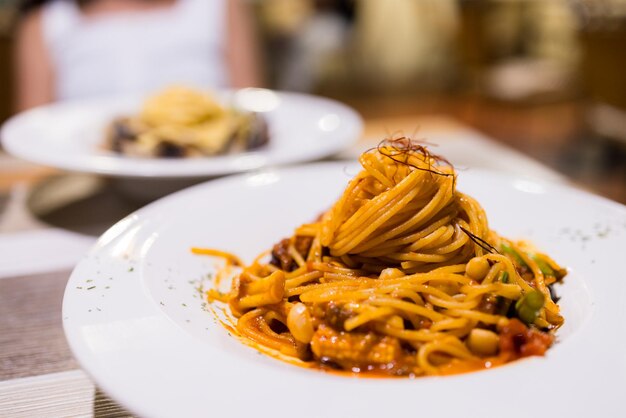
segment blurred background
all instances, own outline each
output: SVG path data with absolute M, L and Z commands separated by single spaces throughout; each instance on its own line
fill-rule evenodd
M 626 0 L 296 0 L 243 0 L 249 12 L 250 39 L 254 39 L 254 74 L 248 83 L 278 89 L 313 93 L 338 99 L 356 108 L 365 118 L 431 114 L 451 116 L 542 162 L 602 195 L 626 204 Z M 20 33 L 26 20 L 41 7 L 37 1 L 0 0 L 0 123 L 21 107 L 16 72 Z
M 569 180 L 575 185 L 626 204 L 626 0 L 0 0 L 0 124 L 19 111 L 54 101 L 117 94 L 153 92 L 176 82 L 204 88 L 256 86 L 328 96 L 354 107 L 364 117 L 364 134 L 346 156 L 334 154 L 333 158 L 352 158 L 378 142 L 386 132 L 440 134 L 442 145 L 476 166 L 540 178 Z M 0 384 L 0 416 L 7 416 L 7 405 L 21 416 L 127 416 L 81 372 L 67 345 L 62 328 L 61 303 L 70 270 L 106 229 L 150 200 L 141 194 L 153 193 L 165 179 L 132 185 L 132 180 L 67 172 L 20 160 L 3 152 L 0 144 Z M 605 237 L 598 222 L 592 232 L 572 229 L 570 238 L 584 247 L 590 236 Z

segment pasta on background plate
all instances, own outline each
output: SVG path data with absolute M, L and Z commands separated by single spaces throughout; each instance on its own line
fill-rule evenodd
M 168 88 L 146 99 L 137 115 L 120 117 L 109 123 L 105 147 L 113 152 L 134 157 L 206 157 L 255 149 L 264 145 L 269 141 L 267 122 L 261 115 L 253 112 L 245 112 L 223 105 L 209 94 L 189 88 L 179 86 Z
M 554 333 L 563 323 L 552 285 L 562 280 L 566 273 L 556 262 L 527 243 L 511 241 L 490 230 L 485 212 L 477 201 L 456 189 L 457 174 L 452 165 L 423 146 L 404 138 L 385 141 L 360 156 L 362 170 L 350 182 L 338 201 L 315 221 L 298 227 L 292 236 L 281 241 L 246 266 L 236 256 L 211 249 L 193 248 L 193 253 L 222 256 L 226 262 L 218 278 L 237 268 L 229 293 L 218 291 L 219 280 L 207 293 L 208 302 L 225 306 L 236 319 L 233 328 L 242 341 L 266 353 L 302 366 L 380 376 L 417 376 L 459 373 L 493 367 L 527 356 L 543 355 L 554 342 Z

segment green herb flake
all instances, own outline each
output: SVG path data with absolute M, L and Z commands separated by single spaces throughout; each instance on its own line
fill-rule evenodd
M 94 286 L 91 286 L 86 289 L 87 290 L 91 290 L 96 288 L 95 284 Z
M 201 284 L 194 288 L 199 295 L 202 296 L 205 294 L 204 289 L 202 284 Z
M 134 267 L 129 267 L 128 272 L 133 272 L 134 271 Z

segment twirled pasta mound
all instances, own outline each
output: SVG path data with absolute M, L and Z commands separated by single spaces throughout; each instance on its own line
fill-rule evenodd
M 236 319 L 236 331 L 243 340 L 265 351 L 301 365 L 391 376 L 413 376 L 456 373 L 491 367 L 530 355 L 543 355 L 553 342 L 553 331 L 563 323 L 551 286 L 563 278 L 565 271 L 550 258 L 523 242 L 511 242 L 490 230 L 484 210 L 474 199 L 456 190 L 456 173 L 451 165 L 422 146 L 403 138 L 385 142 L 360 156 L 363 169 L 350 183 L 336 204 L 315 222 L 297 228 L 294 235 L 275 245 L 272 251 L 260 255 L 252 264 L 244 266 L 236 256 L 208 249 L 194 249 L 195 253 L 225 256 L 227 266 L 239 266 L 242 270 L 234 277 L 230 293 L 224 294 L 213 288 L 207 292 L 209 301 L 226 302 Z

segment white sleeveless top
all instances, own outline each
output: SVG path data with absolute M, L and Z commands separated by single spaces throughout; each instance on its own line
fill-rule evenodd
M 226 20 L 226 2 L 221 0 L 178 0 L 171 8 L 138 12 L 132 12 L 85 18 L 73 0 L 55 0 L 44 6 L 42 17 L 44 40 L 51 54 L 56 81 L 55 92 L 57 100 L 125 94 L 153 92 L 172 84 L 181 84 L 201 88 L 214 88 L 227 87 L 229 82 L 225 60 Z

